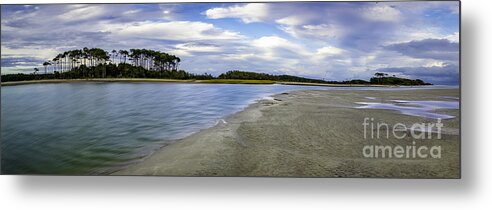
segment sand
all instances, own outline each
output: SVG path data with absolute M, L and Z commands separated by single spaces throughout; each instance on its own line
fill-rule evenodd
M 143 78 L 91 78 L 89 79 L 53 79 L 37 80 L 15 81 L 1 82 L 0 86 L 13 86 L 20 85 L 54 83 L 70 83 L 93 82 L 114 82 L 137 83 L 150 83 L 148 82 L 157 83 L 190 83 L 213 84 L 258 84 L 262 85 L 269 84 L 300 85 L 305 86 L 315 86 L 338 87 L 393 87 L 390 85 L 364 84 L 339 84 L 317 83 L 289 82 L 282 82 L 267 80 L 251 80 L 229 79 L 196 80 L 192 79 L 187 80 L 181 79 L 165 79 Z
M 262 100 L 229 117 L 214 127 L 204 130 L 163 148 L 141 162 L 114 173 L 114 175 L 152 175 L 175 176 L 267 176 L 290 177 L 377 177 L 400 178 L 460 178 L 460 114 L 458 109 L 437 111 L 455 116 L 456 118 L 443 120 L 442 138 L 438 140 L 436 134 L 430 139 L 421 140 L 412 138 L 398 139 L 391 135 L 387 138 L 371 139 L 364 139 L 364 118 L 374 118 L 374 122 L 382 122 L 392 125 L 400 123 L 410 126 L 415 123 L 436 123 L 434 119 L 403 115 L 397 111 L 372 109 L 356 109 L 356 102 L 386 102 L 390 100 L 451 100 L 442 97 L 459 97 L 459 89 L 391 90 L 320 90 L 298 91 L 280 94 L 273 96 L 274 100 Z M 370 145 L 403 146 L 412 146 L 414 142 L 417 147 L 425 146 L 429 148 L 436 146 L 441 146 L 441 158 L 368 158 L 363 155 L 364 146 Z

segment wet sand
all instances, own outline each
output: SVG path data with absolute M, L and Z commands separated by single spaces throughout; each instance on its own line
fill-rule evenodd
M 340 84 L 318 83 L 289 82 L 282 82 L 267 80 L 251 80 L 229 79 L 212 79 L 208 80 L 182 79 L 165 79 L 143 78 L 92 78 L 88 79 L 53 79 L 37 80 L 15 81 L 1 82 L 0 86 L 12 86 L 19 85 L 38 84 L 65 83 L 70 83 L 93 82 L 114 82 L 137 83 L 189 83 L 212 84 L 259 84 L 263 85 L 272 84 L 295 85 L 308 86 L 315 86 L 338 87 L 395 87 L 392 85 L 362 84 Z
M 455 116 L 455 118 L 443 120 L 442 138 L 438 140 L 436 134 L 430 139 L 421 140 L 410 137 L 410 129 L 406 138 L 400 140 L 393 136 L 370 139 L 364 139 L 364 118 L 374 118 L 374 122 L 383 122 L 391 126 L 397 123 L 403 123 L 409 127 L 415 123 L 437 123 L 434 119 L 403 115 L 393 110 L 367 109 L 356 109 L 356 102 L 389 102 L 393 100 L 455 100 L 459 95 L 459 89 L 423 89 L 421 90 L 319 90 L 299 91 L 275 95 L 272 100 L 261 100 L 242 111 L 229 117 L 214 127 L 204 130 L 161 149 L 141 162 L 113 174 L 116 175 L 152 175 L 175 176 L 269 176 L 292 177 L 377 177 L 400 178 L 460 178 L 460 172 L 460 118 L 458 109 L 440 110 L 435 112 Z M 403 146 L 429 147 L 441 146 L 441 158 L 369 158 L 363 156 L 363 148 L 368 145 Z

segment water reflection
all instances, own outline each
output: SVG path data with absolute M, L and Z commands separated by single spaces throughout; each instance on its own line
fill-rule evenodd
M 416 101 L 394 100 L 390 100 L 391 103 L 364 102 L 356 102 L 357 104 L 364 105 L 355 108 L 364 109 L 382 109 L 398 111 L 402 114 L 406 115 L 436 119 L 451 119 L 456 117 L 451 115 L 440 113 L 435 112 L 439 110 L 450 109 L 459 109 L 459 101 Z

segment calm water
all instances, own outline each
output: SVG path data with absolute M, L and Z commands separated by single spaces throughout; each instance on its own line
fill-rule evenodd
M 303 89 L 330 89 L 326 87 L 271 85 L 200 84 L 157 83 L 66 83 L 62 84 L 37 84 L 1 87 L 1 143 L 2 173 L 17 174 L 98 174 L 109 173 L 140 160 L 173 140 L 182 138 L 200 130 L 214 125 L 225 116 L 239 111 L 256 100 L 271 94 Z
M 415 116 L 434 119 L 451 119 L 457 117 L 455 116 L 446 114 L 438 113 L 439 110 L 446 109 L 459 109 L 459 98 L 455 98 L 443 97 L 444 98 L 451 99 L 454 101 L 415 101 L 395 100 L 391 100 L 390 103 L 370 102 L 357 102 L 357 104 L 364 105 L 355 108 L 370 109 L 384 109 L 398 111 L 402 114 L 406 115 Z M 367 96 L 366 98 L 373 100 L 376 100 Z
M 125 83 L 67 83 L 63 84 L 39 84 L 1 87 L 1 106 L 2 173 L 57 174 L 80 174 L 107 173 L 145 157 L 171 140 L 182 138 L 201 129 L 213 126 L 217 121 L 225 116 L 241 110 L 255 100 L 270 94 L 299 89 L 320 89 L 321 87 L 270 85 L 199 84 Z

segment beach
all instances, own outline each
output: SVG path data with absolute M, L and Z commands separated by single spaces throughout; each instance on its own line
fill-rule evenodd
M 369 118 L 392 125 L 398 123 L 410 125 L 416 123 L 428 123 L 436 121 L 428 118 L 405 115 L 393 110 L 369 109 L 357 109 L 356 103 L 371 100 L 387 101 L 394 100 L 435 100 L 439 98 L 444 100 L 459 97 L 459 89 L 423 89 L 419 90 L 307 90 L 278 94 L 253 104 L 242 111 L 226 118 L 215 126 L 201 131 L 161 149 L 141 162 L 114 173 L 114 175 L 152 175 L 175 176 L 267 176 L 290 177 L 380 177 L 403 178 L 460 178 L 460 138 L 459 134 L 460 118 L 458 109 L 441 110 L 437 112 L 453 115 L 455 118 L 443 120 L 442 134 L 439 140 L 436 135 L 424 140 L 409 138 L 401 140 L 391 136 L 387 138 L 366 139 L 364 135 L 364 118 Z M 374 145 L 428 146 L 441 146 L 440 158 L 366 158 L 363 153 L 364 146 Z
M 36 80 L 14 81 L 1 82 L 0 86 L 14 86 L 18 85 L 39 84 L 66 83 L 70 83 L 105 82 L 140 83 L 186 83 L 209 84 L 257 84 L 266 85 L 277 84 L 288 85 L 311 86 L 340 87 L 390 87 L 393 85 L 365 84 L 345 84 L 323 83 L 292 82 L 288 82 L 267 80 L 236 79 L 211 79 L 207 80 L 185 79 L 166 79 L 144 78 L 88 78 L 86 79 L 52 79 Z

